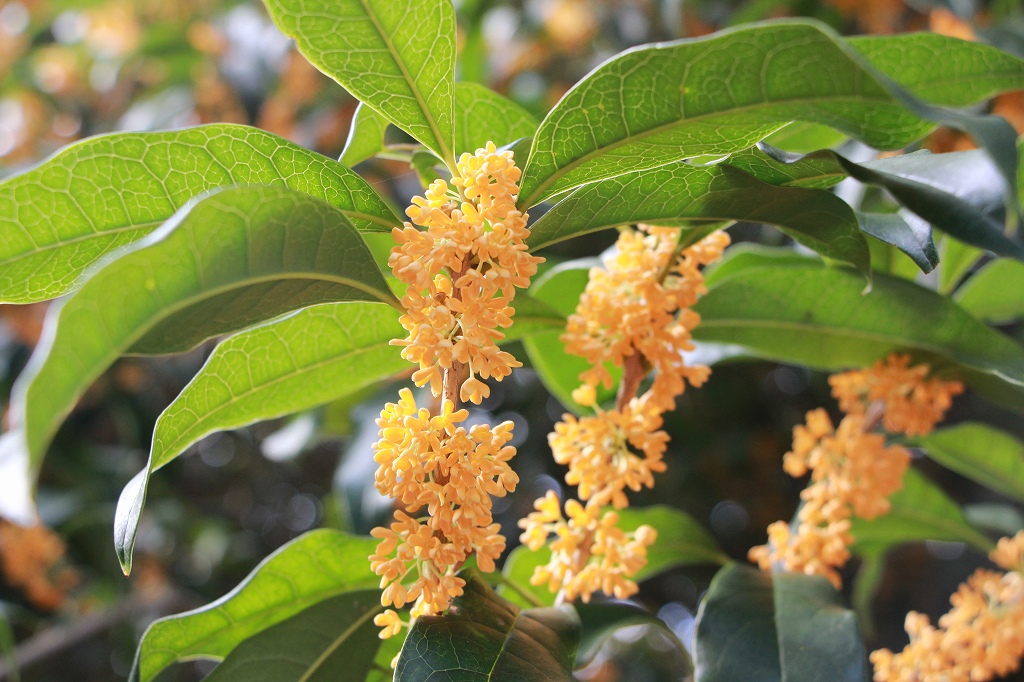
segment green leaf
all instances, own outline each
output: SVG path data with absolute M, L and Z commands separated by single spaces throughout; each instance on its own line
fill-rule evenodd
M 1024 501 L 1024 443 L 1011 435 L 981 423 L 965 423 L 937 430 L 927 435 L 909 440 L 909 444 L 922 448 L 933 459 L 942 465 L 986 487 L 1020 501 Z
M 984 251 L 952 238 L 948 237 L 943 239 L 940 244 L 940 261 L 938 291 L 944 294 L 949 294 L 954 290 L 963 278 L 984 255 Z
M 262 184 L 286 186 L 334 204 L 359 230 L 388 232 L 402 221 L 360 176 L 340 164 L 269 133 L 246 126 L 219 124 L 170 132 L 118 133 L 90 138 L 67 147 L 36 168 L 0 183 L 0 303 L 29 303 L 59 296 L 73 289 L 80 274 L 103 255 L 149 234 L 193 197 L 214 188 L 231 185 Z
M 848 136 L 824 125 L 798 122 L 793 122 L 765 138 L 765 142 L 778 148 L 797 153 L 806 153 L 825 148 L 833 148 L 848 140 Z
M 592 412 L 588 408 L 578 405 L 572 398 L 571 394 L 580 384 L 579 375 L 590 368 L 590 364 L 583 358 L 566 352 L 560 337 L 564 330 L 564 322 L 563 329 L 532 334 L 522 340 L 531 362 L 545 386 L 562 404 L 577 414 Z M 567 316 L 574 312 L 580 295 L 586 287 L 590 268 L 601 262 L 597 259 L 578 259 L 561 264 L 550 270 L 534 282 L 530 289 L 531 296 Z M 602 403 L 614 397 L 614 390 L 598 386 L 598 402 Z M 621 368 L 609 367 L 613 377 L 613 387 L 617 385 L 622 372 Z
M 995 545 L 967 522 L 960 507 L 927 478 L 914 469 L 909 469 L 904 476 L 903 487 L 889 498 L 892 506 L 888 514 L 869 520 L 854 517 L 850 532 L 856 540 L 854 550 L 859 552 L 861 547 L 873 548 L 890 546 L 903 543 L 930 540 L 968 543 L 987 554 Z
M 543 215 L 532 227 L 529 243 L 533 250 L 571 237 L 624 224 L 647 223 L 677 224 L 684 220 L 748 221 L 775 225 L 798 241 L 827 257 L 853 265 L 866 274 L 870 274 L 870 255 L 853 210 L 833 193 L 824 190 L 774 186 L 760 181 L 745 172 L 727 165 L 698 167 L 680 161 L 651 170 L 632 172 L 580 187 Z
M 359 163 L 375 156 L 384 149 L 384 138 L 388 120 L 364 102 L 360 102 L 356 109 L 351 122 L 346 144 L 339 161 L 348 167 L 352 167 Z
M 529 582 L 537 567 L 547 564 L 551 557 L 551 549 L 546 545 L 535 552 L 525 545 L 518 545 L 507 557 L 501 574 L 514 584 L 516 589 L 512 589 L 505 584 L 499 584 L 497 591 L 500 596 L 522 607 L 530 607 L 539 604 L 550 606 L 555 602 L 556 594 L 550 591 L 546 583 L 541 585 L 533 585 Z M 525 592 L 529 599 L 518 593 L 518 591 Z
M 924 136 L 933 126 L 921 116 L 948 119 L 956 115 L 917 103 L 821 23 L 788 21 L 768 23 L 724 31 L 709 37 L 637 48 L 609 59 L 568 92 L 539 126 L 522 183 L 521 204 L 526 208 L 554 195 L 586 183 L 703 154 L 730 153 L 750 146 L 793 120 L 827 125 L 880 149 L 898 149 Z M 985 118 L 987 145 L 1006 141 L 1009 126 Z M 1024 85 L 1024 77 L 1006 79 L 1007 90 Z M 1012 145 L 1002 152 L 1004 165 L 1015 153 Z M 955 122 L 960 127 L 977 123 L 966 116 Z M 807 66 L 828 64 L 827 71 Z
M 627 602 L 606 602 L 602 603 L 581 603 L 574 605 L 582 623 L 581 637 L 576 657 L 576 667 L 580 668 L 592 661 L 608 638 L 621 628 L 640 625 L 647 626 L 660 632 L 674 645 L 683 663 L 682 669 L 677 670 L 679 677 L 685 679 L 693 673 L 692 664 L 688 651 L 664 621 L 645 609 Z
M 480 84 L 468 82 L 458 82 L 455 87 L 456 116 L 455 133 L 455 150 L 457 154 L 465 152 L 472 153 L 490 141 L 500 148 L 519 139 L 533 136 L 538 124 L 532 114 L 511 100 Z M 525 158 L 518 161 L 523 164 Z
M 646 524 L 658 531 L 655 544 L 648 548 L 648 562 L 638 573 L 635 578 L 638 582 L 670 569 L 683 566 L 714 563 L 725 564 L 730 562 L 729 557 L 723 553 L 710 533 L 691 516 L 680 510 L 664 505 L 628 508 L 619 511 L 620 519 L 619 527 L 628 532 Z
M 869 638 L 875 638 L 873 622 L 873 610 L 872 605 L 885 574 L 885 568 L 887 553 L 887 549 L 884 545 L 879 547 L 863 546 L 859 549 L 861 562 L 856 574 L 851 590 L 851 603 L 857 615 L 861 631 Z
M 742 170 L 762 181 L 773 185 L 825 189 L 831 188 L 849 176 L 841 167 L 826 158 L 820 158 L 809 154 L 791 157 L 791 163 L 782 162 L 765 153 L 757 145 L 729 155 L 724 163 Z
M 410 366 L 390 340 L 406 336 L 394 308 L 371 303 L 353 302 L 313 306 L 231 337 L 218 346 L 195 377 L 157 419 L 148 464 L 125 488 L 117 505 L 114 523 L 115 550 L 126 573 L 131 569 L 132 550 L 151 475 L 207 435 L 308 409 L 353 393 L 397 373 Z
M 382 611 L 379 589 L 348 593 L 329 598 L 269 628 L 242 642 L 205 678 L 206 682 L 249 682 L 262 679 L 278 682 L 325 682 L 339 680 L 363 680 L 371 670 L 381 642 L 378 636 L 379 628 L 373 624 L 373 617 Z
M 696 682 L 781 682 L 785 680 L 805 682 L 863 682 L 868 676 L 867 657 L 853 612 L 846 608 L 840 596 L 824 577 L 783 573 L 769 574 L 744 566 L 733 564 L 722 569 L 714 578 L 698 612 L 695 639 Z
M 351 536 L 338 531 L 323 529 L 309 532 L 284 546 L 261 562 L 242 583 L 221 599 L 193 611 L 157 620 L 147 629 L 140 643 L 131 677 L 132 682 L 149 682 L 168 666 L 176 662 L 199 658 L 222 660 L 247 639 L 326 599 L 351 592 L 378 588 L 379 579 L 372 571 L 366 558 L 375 550 L 376 539 Z
M 313 197 L 281 187 L 248 187 L 223 190 L 184 207 L 160 230 L 132 246 L 95 271 L 76 293 L 50 310 L 42 340 L 16 384 L 12 404 L 13 427 L 33 468 L 37 468 L 57 427 L 89 385 L 124 352 L 159 353 L 186 350 L 208 337 L 237 330 L 314 303 L 351 300 L 397 303 L 361 238 L 339 209 Z
M 931 33 L 920 32 L 889 36 L 862 36 L 846 38 L 846 42 L 862 55 L 877 69 L 924 100 L 946 106 L 959 107 L 977 103 L 1003 91 L 1019 89 L 1024 78 L 1024 61 L 989 45 Z
M 852 366 L 866 366 L 894 351 L 908 352 L 942 372 L 959 376 L 990 398 L 1020 411 L 1024 405 L 1024 348 L 970 316 L 944 296 L 903 279 L 876 274 L 872 293 L 863 296 L 863 280 L 855 273 L 811 263 L 769 265 L 761 262 L 744 269 L 730 269 L 728 276 L 716 276 L 707 293 L 694 307 L 703 320 L 693 333 L 696 340 L 739 345 L 753 356 L 831 371 Z
M 953 298 L 961 307 L 980 319 L 997 324 L 1006 324 L 1024 317 L 1024 266 L 1021 262 L 1004 259 L 997 259 L 985 265 L 956 292 Z
M 921 271 L 927 273 L 932 271 L 939 262 L 938 253 L 933 240 L 931 228 L 927 222 L 912 214 L 858 213 L 857 217 L 863 231 L 881 241 L 894 246 L 911 258 Z
M 282 32 L 295 40 L 299 50 L 313 65 L 453 166 L 454 122 L 454 75 L 456 55 L 456 28 L 454 7 L 449 0 L 264 0 L 272 18 Z
M 814 257 L 799 253 L 788 247 L 773 247 L 751 242 L 740 242 L 729 247 L 721 260 L 708 266 L 705 270 L 705 283 L 709 288 L 728 277 L 753 267 L 770 266 L 774 267 L 797 266 L 815 266 L 821 264 Z
M 20 669 L 16 655 L 16 646 L 14 633 L 7 614 L 5 610 L 0 607 L 0 656 L 3 660 L 3 665 L 0 670 L 10 682 L 20 682 L 21 678 Z
M 420 682 L 430 679 L 443 679 L 449 682 L 572 682 L 573 661 L 580 634 L 580 619 L 571 606 L 551 607 L 524 610 L 499 597 L 475 572 L 463 573 L 467 580 L 464 595 L 455 599 L 448 615 L 420 617 L 410 630 L 396 667 L 394 682 Z
M 821 161 L 832 161 L 850 176 L 862 182 L 884 187 L 904 206 L 939 229 L 960 241 L 1001 255 L 1024 259 L 1024 246 L 1004 234 L 1002 225 L 988 215 L 984 208 L 992 208 L 993 190 L 996 201 L 1001 203 L 1001 181 L 995 167 L 979 150 L 936 155 L 926 151 L 860 164 L 854 163 L 834 151 L 821 150 L 805 156 L 796 155 L 759 143 L 759 148 L 777 160 L 785 163 L 807 161 L 807 157 Z

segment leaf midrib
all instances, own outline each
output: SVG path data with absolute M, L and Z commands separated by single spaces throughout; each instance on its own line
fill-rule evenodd
M 493 675 L 498 663 L 508 644 L 511 639 L 517 623 L 523 611 L 518 609 L 511 623 L 500 648 L 495 658 L 491 668 L 488 672 L 486 678 L 486 682 L 490 682 L 493 678 Z
M 428 105 L 393 43 L 390 35 L 381 24 L 375 12 L 371 9 L 367 0 L 359 0 L 368 18 L 397 65 L 410 88 L 416 101 L 424 115 L 435 139 L 440 147 L 440 151 L 443 159 L 454 167 L 454 162 L 453 154 L 442 135 L 439 127 Z
M 370 609 L 362 616 L 355 621 L 339 635 L 325 651 L 321 653 L 309 668 L 296 682 L 308 682 L 312 674 L 318 671 L 320 667 L 328 657 L 336 651 L 338 647 L 348 639 L 352 634 L 366 623 L 368 619 L 383 611 L 383 605 L 377 604 L 374 608 Z
M 373 352 L 391 346 L 386 342 L 379 342 L 371 346 L 363 347 L 343 355 L 336 355 L 328 359 L 320 360 L 310 365 L 303 367 L 300 371 L 277 377 L 237 395 L 233 395 L 231 399 L 204 413 L 203 421 L 195 422 L 202 425 L 207 419 L 232 406 L 244 399 L 275 385 L 294 379 L 310 372 L 316 371 L 324 367 L 337 362 Z M 188 440 L 188 437 L 179 437 L 166 446 L 162 448 L 162 452 L 168 452 L 178 448 L 183 441 Z M 157 471 L 175 458 L 165 461 L 161 461 L 150 469 L 151 473 Z M 273 417 L 261 417 L 254 421 L 245 423 L 232 428 L 238 428 Z M 198 437 L 204 437 L 212 432 L 208 432 Z M 189 388 L 183 389 L 183 393 Z
M 387 289 L 390 299 L 379 296 L 380 292 L 362 283 L 339 276 L 329 276 L 318 272 L 316 278 L 306 273 L 304 277 L 299 273 L 286 272 L 258 277 L 250 277 L 241 282 L 236 282 L 211 289 L 202 289 L 202 295 L 188 298 L 162 309 L 159 315 L 151 318 L 134 333 L 126 336 L 120 348 L 110 348 L 108 352 L 100 358 L 96 364 L 108 367 L 136 342 L 155 327 L 173 315 L 203 300 L 237 289 L 252 285 L 282 280 L 299 280 L 328 281 L 350 287 L 371 294 L 381 302 L 401 310 L 400 304 L 395 300 L 389 289 Z M 49 441 L 57 430 L 62 420 L 74 407 L 73 403 L 61 410 L 57 418 L 52 420 L 42 438 L 32 438 L 29 444 L 30 459 L 36 464 L 43 453 L 35 451 L 40 442 L 44 443 Z M 24 427 L 27 442 L 34 432 L 29 430 L 27 420 Z M 100 374 L 88 373 L 88 382 L 94 381 Z M 36 387 L 37 374 L 32 377 L 30 388 Z M 80 396 L 80 392 L 76 390 L 76 399 Z
M 856 103 L 869 102 L 896 104 L 891 97 L 857 97 L 846 96 L 823 99 L 819 97 L 807 97 L 764 102 L 712 112 L 691 117 L 683 117 L 600 147 L 559 168 L 539 185 L 527 198 L 523 204 L 527 208 L 533 206 L 538 198 L 546 189 L 566 175 L 591 159 L 618 148 L 686 124 L 735 113 L 745 113 L 768 107 L 779 105 L 792 105 L 813 104 L 822 102 L 835 103 L 852 102 Z M 780 129 L 793 121 L 779 122 Z M 524 174 L 528 171 L 531 165 L 528 161 Z M 634 169 L 629 172 L 651 169 Z

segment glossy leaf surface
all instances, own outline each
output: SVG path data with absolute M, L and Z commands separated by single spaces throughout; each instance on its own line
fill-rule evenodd
M 383 150 L 385 133 L 388 125 L 388 120 L 365 103 L 360 102 L 353 116 L 345 146 L 339 160 L 343 164 L 350 167 L 375 156 Z
M 227 656 L 243 641 L 326 599 L 349 592 L 377 589 L 379 580 L 363 558 L 374 551 L 378 541 L 371 538 L 354 537 L 334 530 L 316 530 L 301 536 L 265 559 L 245 580 L 223 598 L 193 611 L 161 619 L 149 626 L 140 643 L 131 679 L 140 682 L 150 682 L 165 668 L 175 662 L 200 658 L 220 660 Z
M 745 682 L 754 679 L 764 682 L 863 682 L 868 676 L 866 652 L 858 630 L 854 613 L 847 608 L 834 588 L 823 577 L 783 573 L 769 574 L 743 565 L 731 565 L 722 569 L 714 578 L 702 603 L 697 617 L 695 641 L 696 682 Z
M 219 124 L 168 132 L 118 133 L 90 138 L 69 146 L 30 171 L 0 182 L 0 303 L 27 303 L 53 298 L 70 291 L 83 271 L 105 254 L 149 234 L 195 196 L 217 187 L 249 184 L 282 185 L 324 200 L 338 208 L 359 230 L 388 232 L 402 221 L 360 176 L 338 163 L 267 132 L 241 125 Z
M 498 596 L 478 575 L 470 573 L 467 578 L 464 595 L 454 600 L 451 610 L 445 616 L 422 616 L 410 630 L 398 661 L 395 673 L 395 682 L 420 682 L 431 679 L 442 679 L 448 682 L 571 682 L 576 647 L 580 636 L 580 619 L 571 606 L 551 607 L 524 610 Z
M 299 51 L 317 68 L 334 79 L 350 92 L 447 161 L 453 159 L 454 127 L 455 12 L 452 2 L 445 0 L 265 0 L 271 17 L 284 34 L 295 39 Z

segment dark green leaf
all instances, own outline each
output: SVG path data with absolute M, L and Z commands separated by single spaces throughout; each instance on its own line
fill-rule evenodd
M 989 45 L 931 33 L 920 32 L 889 36 L 862 36 L 846 38 L 846 42 L 869 61 L 871 65 L 922 99 L 941 105 L 959 107 L 977 103 L 1003 91 L 1018 89 L 1024 77 L 1024 61 Z
M 171 663 L 199 658 L 221 660 L 247 639 L 323 600 L 349 592 L 377 589 L 379 579 L 372 571 L 366 558 L 374 551 L 377 541 L 371 538 L 356 537 L 332 530 L 317 530 L 308 533 L 286 545 L 268 557 L 236 588 L 219 600 L 193 611 L 161 619 L 149 626 L 140 643 L 131 680 L 138 682 L 149 682 Z
M 693 673 L 692 664 L 686 648 L 664 621 L 641 607 L 625 602 L 605 602 L 603 603 L 581 603 L 574 605 L 582 623 L 581 637 L 576 657 L 576 667 L 580 668 L 592 661 L 608 638 L 621 628 L 640 625 L 649 627 L 658 631 L 673 644 L 684 666 L 676 671 L 680 678 L 686 678 Z
M 847 609 L 835 589 L 823 577 L 784 573 L 770 574 L 736 564 L 723 568 L 713 580 L 697 615 L 695 657 L 697 682 L 784 682 L 863 682 L 868 675 L 866 654 L 853 612 Z
M 910 352 L 918 359 L 929 362 L 938 370 L 957 375 L 993 399 L 1017 409 L 1024 407 L 1024 348 L 980 322 L 938 293 L 898 278 L 876 274 L 873 292 L 862 295 L 863 281 L 855 273 L 810 263 L 806 265 L 754 263 L 750 268 L 731 269 L 728 275 L 717 278 L 694 308 L 703 318 L 693 334 L 696 340 L 739 345 L 753 356 L 800 364 L 827 371 L 867 365 L 895 351 Z
M 832 150 L 821 150 L 807 155 L 820 161 L 830 160 L 852 177 L 862 182 L 884 187 L 904 206 L 939 229 L 960 241 L 1003 255 L 1024 259 L 1024 246 L 1004 234 L 1002 225 L 987 214 L 984 209 L 991 208 L 992 189 L 1001 187 L 1001 181 L 993 166 L 976 151 L 934 155 L 924 151 L 858 165 Z M 807 161 L 805 157 L 784 152 L 761 143 L 759 147 L 777 160 L 783 162 Z M 965 167 L 976 169 L 964 176 L 960 175 Z M 970 184 L 959 181 L 961 177 L 970 178 Z M 993 173 L 985 174 L 984 169 L 991 169 Z
M 915 469 L 911 469 L 906 472 L 903 482 L 903 487 L 889 498 L 892 505 L 891 511 L 887 514 L 870 520 L 855 518 L 850 532 L 856 540 L 854 550 L 859 552 L 861 547 L 873 548 L 890 546 L 903 543 L 931 540 L 967 543 L 986 553 L 994 547 L 991 541 L 968 524 L 960 507 L 934 484 Z
M 952 427 L 942 428 L 924 436 L 911 439 L 910 444 L 922 448 L 933 459 L 948 468 L 991 489 L 1020 501 L 1024 501 L 1024 443 L 1011 435 L 981 423 L 963 423 Z
M 851 603 L 858 617 L 858 621 L 862 632 L 869 638 L 874 638 L 873 611 L 872 605 L 885 573 L 887 549 L 884 545 L 876 547 L 865 545 L 859 548 L 861 563 L 857 571 L 851 590 Z
M 394 308 L 370 303 L 354 302 L 313 306 L 234 336 L 219 345 L 199 373 L 160 416 L 156 423 L 148 465 L 127 485 L 119 500 L 115 517 L 115 548 L 124 569 L 130 571 L 132 550 L 151 475 L 207 435 L 304 410 L 361 390 L 366 386 L 395 374 L 410 366 L 390 340 L 406 336 Z
M 456 52 L 455 9 L 449 0 L 264 0 L 272 18 L 283 33 L 295 39 L 298 49 L 313 65 L 345 87 L 350 92 L 450 163 L 453 159 L 454 129 L 454 75 Z
M 120 133 L 90 138 L 70 146 L 32 170 L 0 183 L 0 303 L 27 303 L 53 298 L 71 290 L 80 274 L 103 255 L 150 233 L 193 197 L 214 188 L 231 185 L 262 184 L 286 186 L 333 203 L 361 231 L 388 231 L 402 221 L 361 177 L 340 164 L 269 133 L 246 126 L 219 124 L 170 132 Z
M 571 237 L 623 224 L 650 223 L 678 224 L 685 220 L 748 221 L 775 225 L 798 241 L 827 257 L 853 265 L 867 275 L 870 271 L 869 251 L 852 209 L 834 194 L 823 190 L 776 186 L 762 182 L 729 164 L 699 167 L 680 162 L 649 170 L 628 173 L 580 187 L 542 216 L 532 227 L 529 243 L 533 250 Z
M 537 127 L 537 122 L 530 113 L 514 102 L 480 84 L 467 82 L 458 82 L 455 89 L 456 115 L 455 133 L 456 137 L 455 150 L 457 154 L 464 152 L 473 153 L 476 149 L 484 147 L 489 140 L 499 147 L 533 135 Z M 525 159 L 520 159 L 519 164 L 525 163 Z
M 351 167 L 380 153 L 384 147 L 384 137 L 388 124 L 388 120 L 365 103 L 361 101 L 356 109 L 352 119 L 345 147 L 339 160 L 342 164 Z
M 3 675 L 10 682 L 20 682 L 21 678 L 19 665 L 16 657 L 14 633 L 5 610 L 0 609 L 0 657 L 3 661 L 3 665 L 0 668 L 0 675 Z
M 933 240 L 931 228 L 927 222 L 912 214 L 857 213 L 857 215 L 862 231 L 897 248 L 911 258 L 921 271 L 927 273 L 932 271 L 939 262 L 938 253 Z
M 373 617 L 382 611 L 379 590 L 368 590 L 335 596 L 314 605 L 242 642 L 205 678 L 205 682 L 251 682 L 255 680 L 272 680 L 276 682 L 335 682 L 339 680 L 362 680 L 369 674 L 381 642 L 378 636 L 379 628 L 373 624 Z
M 170 352 L 188 349 L 204 339 L 252 325 L 287 312 L 316 303 L 349 300 L 378 301 L 397 304 L 361 237 L 337 208 L 308 195 L 281 187 L 249 187 L 223 190 L 183 208 L 161 230 L 135 244 L 97 270 L 76 293 L 49 311 L 43 339 L 14 389 L 12 431 L 18 433 L 29 461 L 37 468 L 57 427 L 89 385 L 124 352 Z
M 1024 316 L 1024 264 L 1014 260 L 998 259 L 985 265 L 958 290 L 953 298 L 960 306 L 980 319 L 997 324 L 1003 324 L 1013 322 Z
M 579 618 L 572 606 L 552 607 L 524 610 L 500 597 L 474 572 L 462 574 L 467 578 L 464 595 L 455 599 L 447 615 L 420 617 L 410 631 L 396 666 L 394 682 L 422 682 L 426 680 L 441 679 L 452 682 L 572 682 L 573 661 L 580 632 Z
M 898 149 L 923 136 L 933 127 L 922 116 L 971 127 L 974 135 L 985 134 L 987 146 L 1004 141 L 1009 126 L 990 118 L 979 124 L 975 119 L 925 106 L 871 67 L 869 62 L 820 23 L 790 21 L 768 23 L 725 31 L 710 37 L 632 49 L 607 61 L 565 95 L 540 125 L 523 178 L 521 202 L 525 208 L 581 184 L 698 155 L 734 152 L 746 148 L 793 120 L 825 124 L 881 149 Z M 1017 89 L 1024 83 L 1024 76 L 1011 75 L 999 83 L 1003 89 Z M 1010 149 L 998 150 L 1004 164 L 1017 152 L 1011 143 Z M 807 66 L 828 64 L 828 70 Z M 645 107 L 629 106 L 642 101 Z

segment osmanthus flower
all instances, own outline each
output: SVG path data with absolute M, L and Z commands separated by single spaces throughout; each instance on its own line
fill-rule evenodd
M 878 403 L 884 406 L 883 426 L 887 432 L 911 435 L 926 435 L 942 420 L 954 397 L 964 391 L 962 382 L 928 378 L 930 366 L 925 363 L 910 367 L 910 357 L 906 355 L 890 354 L 885 361 L 879 361 L 869 369 L 851 371 L 833 375 L 829 380 L 833 393 L 843 411 L 849 414 L 864 414 L 871 404 Z
M 543 547 L 552 535 L 550 561 L 536 570 L 530 581 L 534 585 L 547 584 L 551 592 L 559 592 L 562 599 L 570 602 L 579 597 L 586 603 L 597 590 L 623 600 L 636 593 L 639 587 L 631 578 L 647 563 L 647 548 L 655 542 L 657 532 L 649 526 L 643 524 L 630 533 L 619 528 L 619 514 L 612 510 L 602 511 L 602 507 L 592 501 L 585 505 L 570 499 L 565 504 L 565 517 L 558 496 L 550 490 L 546 496 L 535 501 L 535 511 L 518 523 L 524 530 L 520 540 L 534 551 Z
M 418 406 L 409 388 L 401 390 L 399 403 L 387 403 L 378 421 L 380 440 L 375 444 L 376 486 L 381 492 L 399 501 L 404 509 L 395 512 L 395 521 L 387 528 L 376 528 L 370 533 L 381 541 L 371 558 L 371 568 L 381 577 L 382 605 L 400 608 L 412 603 L 411 618 L 439 613 L 448 608 L 452 598 L 460 595 L 466 582 L 454 573 L 473 554 L 481 571 L 491 572 L 507 544 L 492 516 L 492 496 L 500 497 L 515 490 L 519 478 L 508 464 L 517 451 L 508 444 L 512 437 L 512 422 L 505 422 L 494 427 L 487 425 L 459 426 L 468 416 L 467 410 L 458 410 L 446 399 L 438 415 Z M 392 636 L 401 626 L 400 616 L 388 610 L 374 620 L 383 629 L 381 637 Z M 421 518 L 413 515 L 425 509 L 428 514 Z
M 23 527 L 0 519 L 0 574 L 8 585 L 23 592 L 26 599 L 38 609 L 46 611 L 57 609 L 65 602 L 69 591 L 78 584 L 78 576 L 75 570 L 65 564 L 65 546 L 60 537 L 43 525 L 38 525 Z
M 597 415 L 577 418 L 569 414 L 564 415 L 548 438 L 555 461 L 570 467 L 565 479 L 568 484 L 577 486 L 580 499 L 600 505 L 612 504 L 617 510 L 628 506 L 625 488 L 635 491 L 654 485 L 653 473 L 664 472 L 666 465 L 662 459 L 669 437 L 660 428 L 663 422 L 660 411 L 651 405 L 647 396 L 631 399 L 624 408 L 605 411 L 594 405 L 593 387 L 585 386 L 573 393 L 577 401 L 595 407 Z
M 450 184 L 442 179 L 435 180 L 421 197 L 415 197 L 406 212 L 412 222 L 392 231 L 396 242 L 388 261 L 396 277 L 408 286 L 401 302 L 406 312 L 400 319 L 409 336 L 393 343 L 404 346 L 403 357 L 420 365 L 412 378 L 418 386 L 429 385 L 435 396 L 441 395 L 443 372 L 458 363 L 469 369 L 459 388 L 460 400 L 478 403 L 490 393 L 482 379 L 493 378 L 500 380 L 521 364 L 509 353 L 499 350 L 497 344 L 505 335 L 500 330 L 513 324 L 515 287 L 525 287 L 543 259 L 527 254 L 528 216 L 516 208 L 521 172 L 514 162 L 512 151 L 498 152 L 492 142 L 472 155 L 463 154 L 457 164 L 457 175 Z
M 849 371 L 831 376 L 829 380 L 841 409 L 847 413 L 836 429 L 824 409 L 808 412 L 806 424 L 794 427 L 793 449 L 784 456 L 784 471 L 797 478 L 811 472 L 811 482 L 803 492 L 795 529 L 781 520 L 768 528 L 768 544 L 750 549 L 749 558 L 765 570 L 779 569 L 825 576 L 838 588 L 841 580 L 837 569 L 846 564 L 853 539 L 849 532 L 851 517 L 873 518 L 888 513 L 891 507 L 888 497 L 902 487 L 902 480 L 911 459 L 908 450 L 897 445 L 886 445 L 885 434 L 873 432 L 878 422 L 891 433 L 922 434 L 931 431 L 943 417 L 954 396 L 963 390 L 962 383 L 929 378 L 930 367 L 924 364 L 911 367 L 909 357 L 894 354 L 866 370 Z
M 984 569 L 977 570 L 950 598 L 952 609 L 939 619 L 937 627 L 932 625 L 927 616 L 914 612 L 907 614 L 905 628 L 911 641 L 899 654 L 883 648 L 870 654 L 876 682 L 982 682 L 1006 675 L 1018 669 L 1024 652 L 1024 578 L 1021 559 L 1024 554 L 1024 531 L 1011 538 L 1003 538 L 989 557 L 1006 572 L 1002 573 Z
M 706 290 L 700 267 L 716 261 L 730 241 L 726 232 L 716 232 L 694 245 L 679 249 L 679 229 L 642 226 L 640 230 L 625 230 L 620 234 L 614 253 L 605 260 L 604 267 L 591 269 L 587 286 L 561 338 L 568 352 L 585 358 L 593 366 L 580 377 L 586 384 L 611 386 L 612 378 L 605 363 L 621 367 L 627 358 L 639 352 L 647 367 L 656 370 L 651 390 L 651 403 L 664 411 L 673 409 L 676 396 L 683 392 L 686 382 L 698 387 L 709 377 L 708 367 L 686 365 L 682 353 L 693 349 L 691 333 L 701 320 L 690 308 Z

